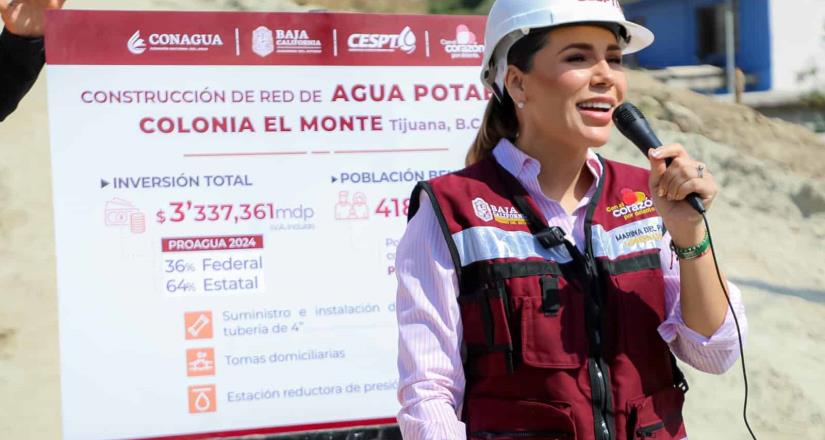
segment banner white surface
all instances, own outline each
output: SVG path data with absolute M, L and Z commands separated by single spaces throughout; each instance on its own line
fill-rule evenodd
M 49 101 L 57 251 L 64 437 L 68 439 L 189 438 L 297 431 L 394 422 L 397 389 L 394 252 L 405 225 L 409 194 L 415 183 L 459 168 L 480 121 L 486 98 L 478 80 L 480 18 L 335 14 L 275 14 L 125 13 L 64 11 L 51 14 L 47 32 Z

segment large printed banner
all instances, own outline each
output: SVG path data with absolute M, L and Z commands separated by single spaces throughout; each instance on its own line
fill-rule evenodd
M 413 183 L 460 168 L 488 97 L 478 80 L 483 34 L 482 17 L 404 16 L 352 14 L 182 13 L 62 11 L 49 14 L 47 33 L 48 80 L 59 294 L 63 430 L 65 439 L 200 438 L 257 433 L 292 432 L 395 422 L 397 388 L 394 253 L 403 231 Z

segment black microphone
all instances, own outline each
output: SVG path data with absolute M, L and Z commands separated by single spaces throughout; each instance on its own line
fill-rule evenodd
M 651 128 L 648 122 L 641 111 L 635 106 L 629 102 L 625 102 L 617 107 L 614 111 L 612 118 L 619 131 L 629 140 L 635 144 L 646 157 L 650 148 L 657 148 L 663 145 Z M 690 193 L 685 199 L 698 213 L 705 213 L 705 208 L 699 195 L 695 193 Z M 664 161 L 668 167 L 671 163 L 672 159 L 669 158 Z

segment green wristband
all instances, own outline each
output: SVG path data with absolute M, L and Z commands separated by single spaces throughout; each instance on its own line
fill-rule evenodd
M 707 229 L 705 235 L 701 242 L 694 246 L 682 248 L 678 247 L 671 241 L 670 246 L 672 250 L 676 255 L 679 260 L 690 260 L 698 258 L 706 254 L 710 246 L 710 238 Z

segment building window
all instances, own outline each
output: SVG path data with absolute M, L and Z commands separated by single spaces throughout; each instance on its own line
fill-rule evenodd
M 696 11 L 696 20 L 698 41 L 697 44 L 697 58 L 703 63 L 718 65 L 723 65 L 725 62 L 726 42 L 725 15 L 726 7 L 724 3 L 716 5 L 698 8 Z M 735 45 L 737 52 L 739 49 L 739 14 L 735 12 L 734 17 L 735 39 Z M 734 6 L 734 12 L 738 8 Z

